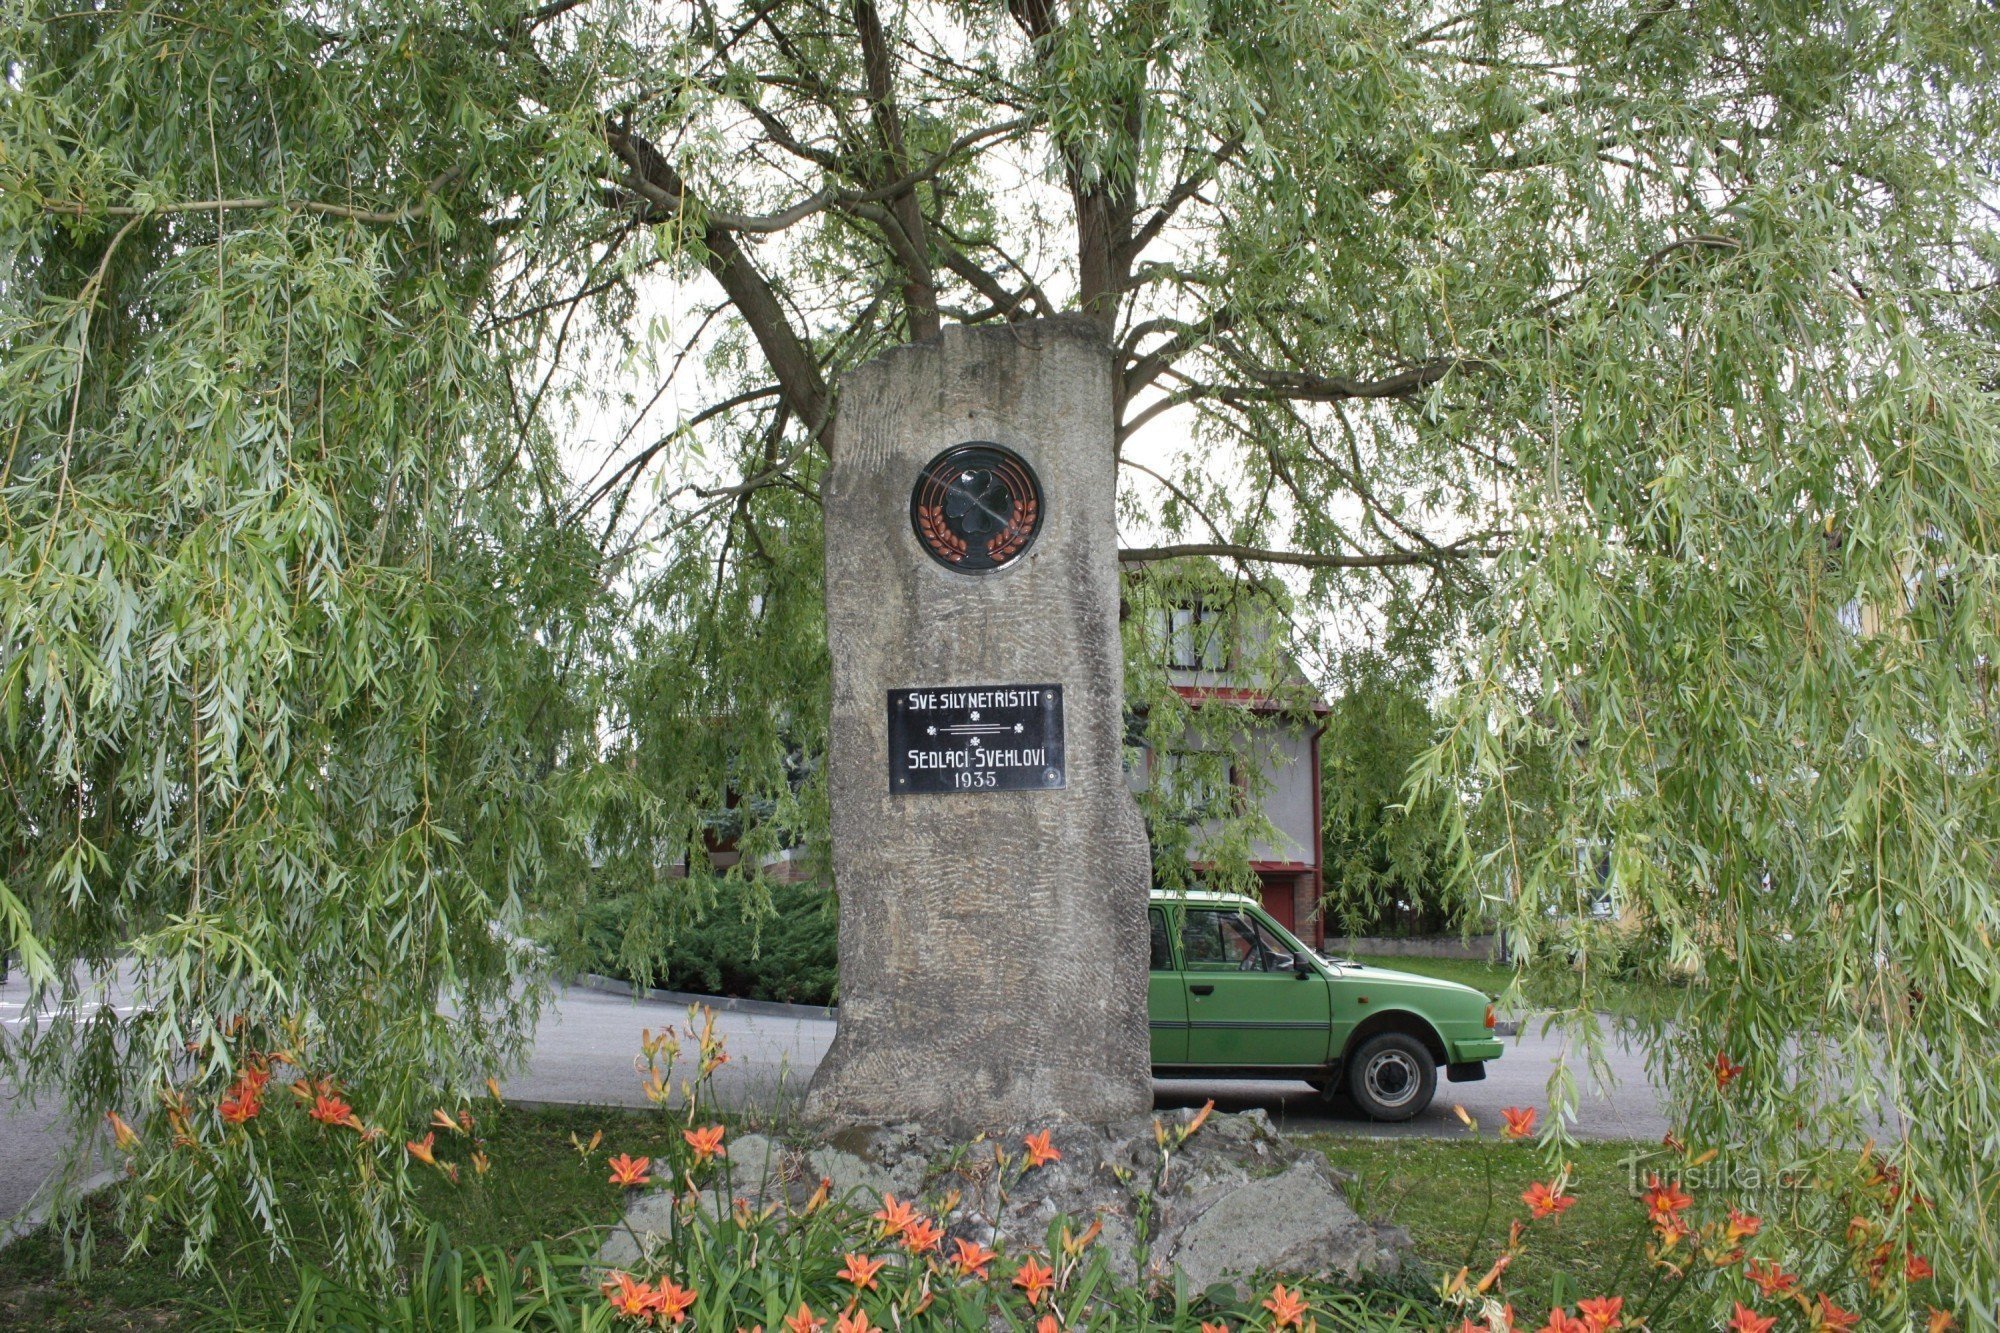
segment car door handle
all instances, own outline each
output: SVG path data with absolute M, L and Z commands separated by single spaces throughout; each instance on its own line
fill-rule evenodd
M 1189 988 L 1192 994 L 1199 996 L 1207 996 L 1213 993 L 1214 987 L 1212 984 L 1192 984 Z

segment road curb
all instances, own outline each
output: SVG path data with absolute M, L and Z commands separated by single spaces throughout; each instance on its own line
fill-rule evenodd
M 55 1209 L 55 1200 L 47 1197 L 45 1188 L 18 1214 L 0 1228 L 0 1250 L 4 1250 L 15 1242 L 38 1229 L 48 1222 Z M 122 1169 L 109 1169 L 95 1173 L 83 1181 L 77 1186 L 76 1198 L 79 1203 L 115 1183 L 123 1177 Z
M 837 1021 L 839 1008 L 804 1005 L 636 987 L 631 983 L 586 972 L 569 983 L 571 987 L 609 994 L 622 995 L 679 1005 L 700 1005 L 717 1011 L 823 1021 Z

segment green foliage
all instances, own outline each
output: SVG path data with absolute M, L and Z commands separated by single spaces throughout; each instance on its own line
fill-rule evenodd
M 388 1126 L 504 1059 L 534 1004 L 525 920 L 580 921 L 587 899 L 709 885 L 719 817 L 742 854 L 737 881 L 785 847 L 824 870 L 826 669 L 817 513 L 841 372 L 940 325 L 1083 312 L 1113 347 L 1123 506 L 1133 565 L 1210 558 L 1320 684 L 1364 652 L 1444 720 L 1413 791 L 1389 801 L 1394 757 L 1368 769 L 1369 810 L 1432 802 L 1452 829 L 1465 913 L 1500 916 L 1527 967 L 1577 968 L 1580 1022 L 1612 941 L 1586 922 L 1606 859 L 1643 966 L 1697 972 L 1656 1061 L 1694 1130 L 1804 1155 L 1874 1134 L 1932 1207 L 1892 1213 L 1892 1239 L 1927 1247 L 1964 1311 L 2000 1302 L 1993 1020 L 2000 1008 L 1993 696 L 2000 245 L 1991 208 L 2000 142 L 2000 16 L 1977 2 L 1413 6 L 1400 0 L 879 6 L 450 0 L 286 6 L 239 0 L 97 9 L 21 0 L 0 24 L 0 926 L 47 1002 L 76 999 L 122 955 L 142 1001 L 130 1024 L 68 1010 L 0 1051 L 21 1077 L 63 1084 L 83 1121 L 121 1107 L 154 1142 L 163 1088 L 204 1108 L 189 1130 L 279 1246 L 301 1225 L 214 1112 L 241 1053 L 301 1044 Z M 1162 872 L 1242 881 L 1259 816 L 1221 777 L 1254 738 L 1225 710 L 1185 706 L 1129 617 L 1132 704 L 1150 743 L 1191 755 L 1188 782 L 1147 797 Z M 380 1266 L 411 1221 L 400 1158 L 353 1212 L 354 1264 Z M 1357 811 L 1367 884 L 1437 866 L 1421 831 Z M 202 1249 L 226 1185 L 219 1175 L 159 1199 Z M 1163 460 L 1143 429 L 1184 421 L 1189 447 Z M 1719 1051 L 1751 1070 L 1724 1089 L 1709 1075 Z M 1380 718 L 1398 749 L 1422 726 Z
M 1405 788 L 1410 769 L 1440 738 L 1440 725 L 1426 700 L 1409 686 L 1386 678 L 1378 662 L 1358 672 L 1331 707 L 1320 742 L 1326 909 L 1329 928 L 1350 935 L 1430 935 L 1456 930 L 1464 899 L 1452 892 L 1457 868 L 1441 794 L 1412 798 Z M 1476 931 L 1483 923 L 1476 915 L 1469 923 Z
M 585 912 L 582 959 L 588 969 L 640 985 L 708 994 L 813 1005 L 830 1005 L 838 1002 L 837 904 L 830 891 L 811 885 L 774 884 L 762 896 L 737 883 L 723 880 L 698 916 L 689 917 L 690 894 L 684 886 L 670 885 L 591 903 Z
M 0 805 L 0 916 L 34 986 L 31 1008 L 77 1004 L 114 965 L 135 986 L 140 1015 L 120 1025 L 65 1007 L 0 1051 L 18 1076 L 62 1083 L 86 1124 L 115 1108 L 142 1125 L 162 1096 L 214 1101 L 244 1053 L 309 1042 L 317 1067 L 369 1088 L 369 1117 L 399 1123 L 441 1088 L 476 1086 L 533 1014 L 528 963 L 513 941 L 525 902 L 565 846 L 557 765 L 591 734 L 592 713 L 563 678 L 586 656 L 603 602 L 587 537 L 538 522 L 496 351 L 476 312 L 501 256 L 486 219 L 491 181 L 563 155 L 552 124 L 523 125 L 507 81 L 443 10 L 407 10 L 396 28 L 341 47 L 286 7 L 246 6 L 194 16 L 13 6 L 0 30 L 0 61 L 9 70 L 0 135 L 0 440 L 0 759 L 9 795 Z M 235 1201 L 253 1210 L 283 1246 L 306 1217 L 272 1197 L 267 1162 L 224 1151 L 199 1186 L 146 1177 L 148 1207 L 177 1209 L 195 1252 Z M 343 1193 L 348 1263 L 381 1263 L 406 1215 L 398 1154 L 386 1173 Z M 206 1153 L 230 1136 L 211 1111 L 185 1127 Z

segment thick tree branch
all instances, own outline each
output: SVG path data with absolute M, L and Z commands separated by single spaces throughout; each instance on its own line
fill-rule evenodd
M 1471 357 L 1439 358 L 1378 379 L 1364 380 L 1346 376 L 1329 376 L 1298 372 L 1263 371 L 1248 365 L 1241 367 L 1253 385 L 1218 387 L 1210 397 L 1270 398 L 1305 401 L 1335 402 L 1353 399 L 1376 399 L 1406 397 L 1438 383 L 1453 371 L 1478 368 L 1482 364 Z
M 1184 326 L 1177 334 L 1145 356 L 1136 360 L 1123 374 L 1125 401 L 1149 385 L 1183 356 L 1217 335 L 1229 330 L 1237 321 L 1234 311 L 1225 306 L 1198 323 Z
M 1345 554 L 1284 551 L 1225 543 L 1203 543 L 1120 549 L 1119 560 L 1125 563 L 1146 563 L 1186 557 L 1214 557 L 1316 568 L 1386 568 L 1437 564 L 1456 559 L 1489 558 L 1499 555 L 1499 549 L 1473 544 L 1494 539 L 1499 533 L 1427 550 Z
M 1122 261 L 1128 268 L 1151 242 L 1155 239 L 1182 206 L 1198 192 L 1242 146 L 1243 138 L 1240 134 L 1231 137 L 1215 149 L 1198 168 L 1177 184 L 1168 196 L 1138 228 L 1124 246 Z
M 854 0 L 853 17 L 861 44 L 868 87 L 870 110 L 891 180 L 910 174 L 900 117 L 895 103 L 893 58 L 873 0 Z M 913 186 L 890 197 L 889 205 L 903 244 L 890 240 L 902 268 L 904 303 L 912 339 L 923 340 L 939 332 L 938 297 L 930 261 L 927 228 L 918 196 Z
M 709 217 L 703 220 L 704 262 L 758 342 L 793 414 L 815 436 L 828 418 L 832 400 L 818 363 L 793 326 L 771 286 L 727 226 Z M 669 217 L 682 211 L 687 194 L 685 183 L 674 168 L 646 139 L 607 125 L 607 143 L 615 155 L 629 168 L 631 184 L 651 206 Z

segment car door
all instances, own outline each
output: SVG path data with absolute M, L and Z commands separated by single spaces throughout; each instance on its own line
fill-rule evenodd
M 1330 1005 L 1328 984 L 1319 970 L 1292 955 L 1292 946 L 1254 913 L 1242 908 L 1188 906 L 1179 940 L 1188 1026 L 1188 1064 L 1222 1066 L 1321 1066 L 1328 1060 Z
M 1151 954 L 1148 994 L 1148 1007 L 1151 1036 L 1151 1059 L 1154 1066 L 1183 1064 L 1187 1058 L 1187 1000 L 1184 978 L 1176 965 L 1165 910 L 1156 906 L 1149 909 L 1151 933 Z

